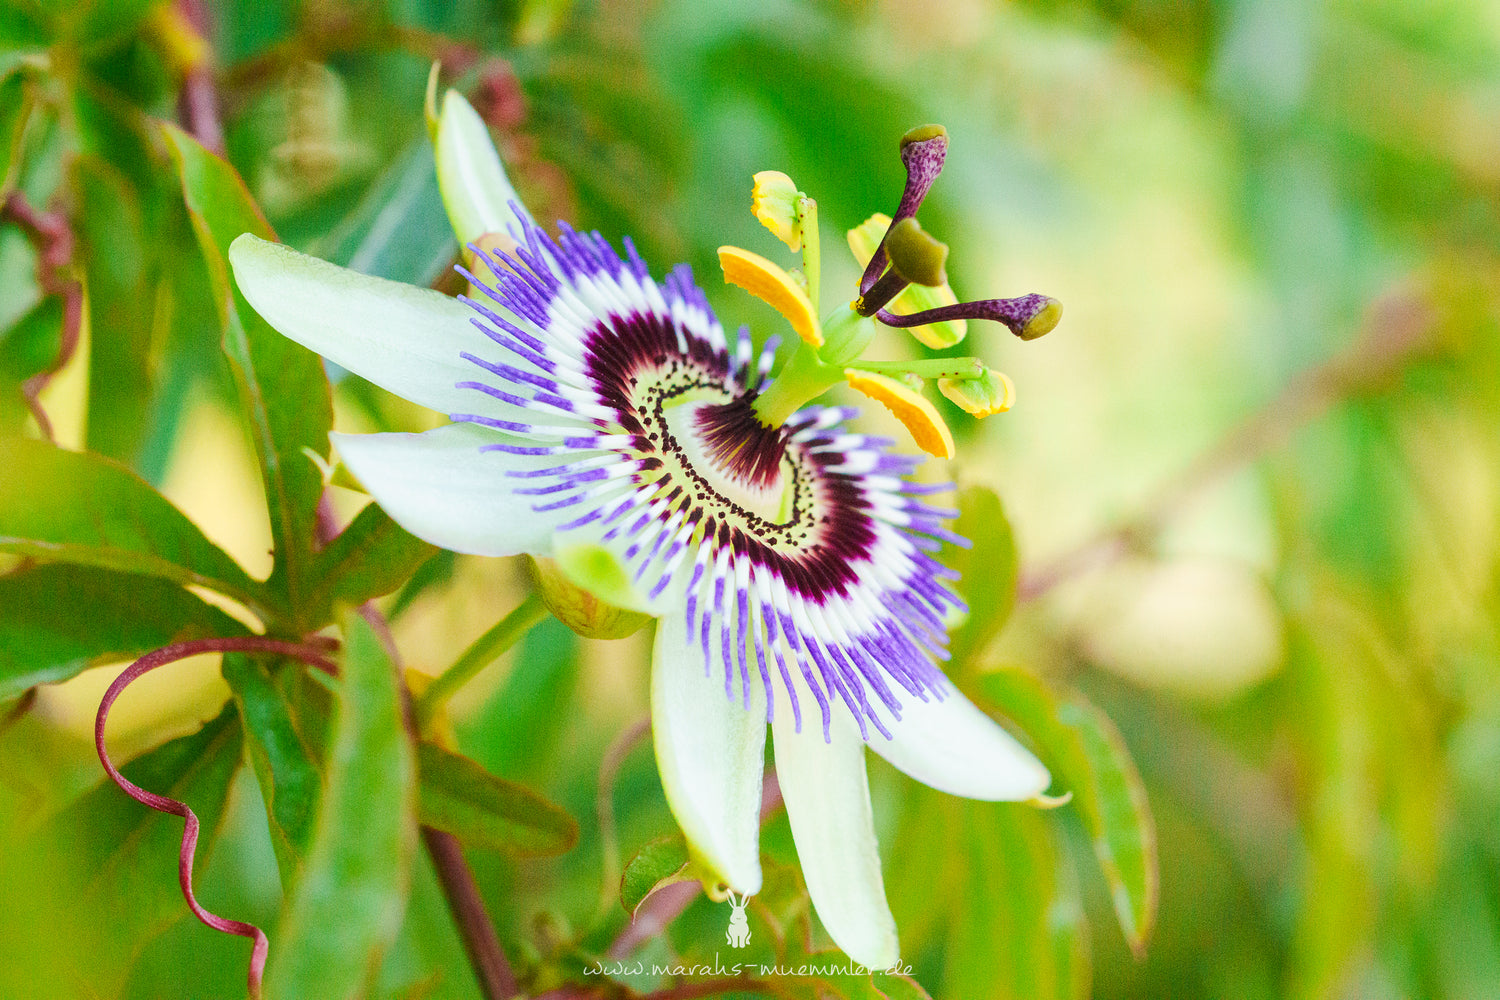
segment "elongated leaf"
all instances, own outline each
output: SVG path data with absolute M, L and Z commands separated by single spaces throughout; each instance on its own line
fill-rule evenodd
M 53 946 L 48 952 L 61 960 L 62 968 L 49 968 L 48 975 L 78 984 L 75 995 L 119 996 L 138 951 L 151 939 L 191 913 L 179 889 L 177 866 L 184 821 L 142 806 L 107 781 L 51 820 L 34 835 L 30 848 L 62 859 L 61 883 L 46 887 L 50 901 L 61 899 L 107 933 L 92 935 L 87 950 Z M 201 871 L 212 850 L 234 775 L 241 761 L 241 733 L 236 712 L 230 707 L 196 733 L 165 744 L 123 768 L 124 775 L 145 789 L 188 803 L 203 824 L 195 856 L 195 870 Z
M 420 814 L 422 823 L 453 834 L 467 846 L 483 847 L 522 857 L 563 853 L 577 843 L 578 825 L 564 810 L 526 788 L 497 777 L 472 760 L 431 743 L 422 743 L 419 748 Z
M 423 563 L 438 551 L 436 547 L 415 537 L 396 524 L 378 505 L 370 504 L 317 557 L 313 571 L 317 583 L 310 603 L 319 608 L 330 607 L 335 600 L 356 606 L 371 598 L 391 593 L 407 581 Z
M 660 888 L 685 879 L 688 865 L 690 860 L 685 841 L 681 836 L 668 836 L 649 841 L 627 864 L 623 872 L 620 891 L 621 904 L 633 915 L 642 903 Z
M 0 371 L 0 436 L 17 435 L 23 431 L 28 411 L 19 383 L 5 377 L 4 373 Z
M 1054 775 L 1054 790 L 1071 791 L 1109 885 L 1116 914 L 1128 943 L 1137 955 L 1142 955 L 1155 923 L 1159 886 L 1155 829 L 1142 781 L 1117 730 L 1103 713 L 1076 693 L 1060 699 L 1032 675 L 1018 669 L 982 674 L 977 683 L 982 697 L 1031 736 Z
M 891 862 L 886 868 L 889 894 L 901 934 L 902 954 L 910 957 L 938 947 L 946 960 L 940 996 L 988 998 L 1080 998 L 1087 995 L 1089 977 L 1087 927 L 1076 883 L 1066 852 L 1057 849 L 1049 816 L 1027 804 L 964 801 L 927 788 L 911 788 L 896 836 L 891 838 Z
M 459 247 L 450 227 L 438 185 L 433 150 L 424 136 L 408 145 L 373 185 L 351 214 L 314 251 L 317 255 L 366 274 L 423 286 L 431 284 L 453 262 Z
M 243 635 L 245 626 L 182 588 L 159 579 L 89 567 L 56 564 L 39 566 L 0 578 L 0 702 L 16 697 L 32 686 L 65 680 L 96 664 L 138 656 L 174 642 L 197 638 Z
M 90 332 L 88 449 L 126 463 L 134 458 L 143 436 L 152 387 L 151 338 L 156 302 L 146 269 L 153 244 L 146 240 L 137 194 L 115 167 L 89 156 L 74 160 L 72 184 L 81 205 L 77 213 L 80 249 L 87 281 L 91 321 Z
M 81 16 L 68 17 L 66 23 L 78 42 L 85 45 L 101 46 L 116 42 L 139 28 L 152 6 L 151 0 L 95 0 L 79 4 Z
M 0 312 L 21 306 L 22 311 L 6 329 L 0 329 L 0 436 L 20 436 L 30 413 L 25 401 L 23 386 L 27 379 L 48 367 L 56 357 L 61 339 L 62 301 L 60 297 L 48 297 L 26 308 L 26 296 L 17 293 L 18 289 L 12 289 L 14 300 L 0 306 Z
M 283 888 L 290 895 L 298 879 L 312 841 L 314 823 L 322 789 L 322 774 L 291 705 L 271 677 L 266 658 L 234 654 L 224 656 L 222 673 L 231 688 L 246 728 L 246 746 L 265 800 L 272 843 L 281 873 Z
M 945 989 L 950 996 L 973 998 L 1025 998 L 1029 1000 L 1072 1000 L 1088 995 L 1087 937 L 1083 911 L 1065 859 L 1056 848 L 1055 837 L 1044 814 L 1025 805 L 955 802 L 953 806 L 959 820 L 953 828 L 963 845 L 967 877 L 960 881 L 948 939 Z
M 477 759 L 494 773 L 503 773 L 518 779 L 538 783 L 550 773 L 570 701 L 574 696 L 579 674 L 576 635 L 566 626 L 550 616 L 531 630 L 520 644 L 516 665 L 502 688 L 494 695 L 485 710 L 473 717 L 469 733 L 460 725 L 458 734 Z M 504 719 L 504 725 L 484 724 L 491 719 Z
M 394 670 L 369 625 L 353 614 L 343 623 L 346 644 L 326 785 L 303 875 L 285 908 L 275 936 L 265 985 L 268 1000 L 338 1000 L 364 996 L 383 954 L 400 928 L 410 882 L 412 857 L 416 841 L 416 774 L 408 739 L 404 731 Z
M 1015 602 L 1018 562 L 1011 526 L 999 499 L 989 487 L 973 486 L 962 491 L 958 498 L 960 515 L 955 526 L 956 533 L 972 541 L 972 549 L 952 549 L 951 566 L 962 574 L 957 588 L 969 607 L 969 615 L 962 625 L 953 632 L 950 645 L 955 672 L 961 673 L 999 632 L 1009 618 Z
M 274 236 L 234 168 L 176 128 L 166 124 L 163 129 L 174 153 L 189 213 L 202 250 L 220 311 L 224 347 L 239 386 L 243 406 L 262 467 L 276 553 L 272 586 L 286 595 L 286 604 L 295 613 L 303 609 L 310 576 L 317 504 L 322 492 L 321 472 L 306 452 L 327 458 L 332 417 L 331 396 L 320 358 L 277 333 L 252 310 L 232 283 L 225 254 L 231 241 L 246 231 L 271 240 Z
M 128 469 L 100 456 L 66 451 L 46 442 L 0 437 L 0 533 L 0 549 L 46 560 L 76 563 L 203 585 L 258 608 L 263 602 L 263 589 L 166 499 Z
M 23 312 L 10 327 L 0 333 L 0 378 L 13 382 L 18 386 L 28 378 L 47 369 L 55 360 L 60 345 L 63 308 L 61 297 L 49 297 L 37 302 L 27 311 Z

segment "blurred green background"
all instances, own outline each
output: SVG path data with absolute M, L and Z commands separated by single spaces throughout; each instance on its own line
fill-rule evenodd
M 777 246 L 748 212 L 751 173 L 782 169 L 820 203 L 826 296 L 852 295 L 856 272 L 841 233 L 900 197 L 899 135 L 922 121 L 947 125 L 952 152 L 921 219 L 953 248 L 948 270 L 961 299 L 1042 291 L 1065 303 L 1063 324 L 1034 344 L 973 323 L 968 345 L 1015 380 L 1015 410 L 977 424 L 947 407 L 961 456 L 924 476 L 992 487 L 1004 503 L 1022 565 L 1015 614 L 965 670 L 1022 667 L 1104 709 L 1139 767 L 1159 835 L 1160 914 L 1143 958 L 1131 957 L 1077 810 L 960 804 L 871 765 L 888 889 L 914 976 L 936 997 L 1492 997 L 1500 995 L 1500 551 L 1500 6 L 1485 0 L 895 0 L 530 2 L 281 0 L 173 6 L 137 0 L 9 1 L 0 10 L 0 184 L 69 219 L 89 300 L 84 346 L 42 394 L 58 441 L 120 459 L 158 486 L 255 574 L 269 570 L 263 498 L 223 357 L 208 280 L 155 119 L 178 120 L 185 78 L 207 57 L 227 154 L 286 243 L 370 273 L 442 287 L 456 251 L 436 188 L 420 102 L 431 61 L 475 100 L 535 215 L 634 239 L 655 272 L 689 261 L 725 323 L 776 331 L 776 316 L 719 281 L 715 248 L 729 242 L 773 256 Z M 109 671 L 43 689 L 0 735 L 0 829 L 12 872 L 0 890 L 0 992 L 7 996 L 224 997 L 242 995 L 246 947 L 189 919 L 173 884 L 174 825 L 149 826 L 100 775 L 88 738 Z M 560 859 L 521 862 L 470 852 L 511 958 L 553 988 L 624 925 L 608 895 L 596 800 L 606 748 L 645 714 L 647 639 L 583 641 L 550 619 L 464 691 L 451 710 L 460 747 L 493 771 L 542 791 L 580 820 L 581 842 Z M 435 675 L 524 595 L 524 566 L 441 556 L 384 605 L 410 668 Z M 24 230 L 0 224 L 0 433 L 37 435 L 20 389 L 56 357 L 63 313 Z M 248 767 L 233 777 L 199 893 L 212 910 L 272 926 L 281 896 L 263 805 Z M 371 996 L 477 997 L 431 871 L 420 858 L 404 925 Z M 121 702 L 110 740 L 127 757 L 197 728 L 228 697 L 215 660 L 159 671 Z M 613 794 L 623 856 L 673 829 L 648 749 L 624 755 Z M 334 395 L 342 429 L 430 427 L 431 417 L 349 376 Z M 700 898 L 650 954 L 713 955 L 726 912 Z M 161 838 L 154 869 L 118 862 L 120 843 Z M 87 987 L 51 974 L 81 955 L 94 970 Z M 791 857 L 784 816 L 766 828 L 771 856 Z M 918 356 L 916 341 L 887 329 L 884 357 Z

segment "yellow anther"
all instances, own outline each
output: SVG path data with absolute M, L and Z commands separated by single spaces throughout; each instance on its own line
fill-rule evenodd
M 752 195 L 752 211 L 756 218 L 774 235 L 783 242 L 794 252 L 800 252 L 802 245 L 802 220 L 798 202 L 801 195 L 793 181 L 787 174 L 777 171 L 762 171 L 755 174 Z
M 719 258 L 726 282 L 742 288 L 771 306 L 787 320 L 802 339 L 814 348 L 821 347 L 823 342 L 820 324 L 807 292 L 787 271 L 761 256 L 737 247 L 724 246 L 719 248 Z
M 902 382 L 883 375 L 851 368 L 845 371 L 847 382 L 851 387 L 883 405 L 906 426 L 916 444 L 925 451 L 938 457 L 952 459 L 956 453 L 951 433 L 934 406 L 917 391 Z
M 973 379 L 959 379 L 943 378 L 938 381 L 938 388 L 944 396 L 971 415 L 981 418 L 1007 411 L 1013 406 L 1015 399 L 1015 388 L 1009 377 L 1000 372 L 986 369 L 982 377 Z
M 909 286 L 885 307 L 890 312 L 901 315 L 954 304 L 958 301 L 947 283 L 934 287 L 915 285 Z M 859 226 L 847 232 L 848 244 L 861 269 L 868 264 L 890 224 L 890 217 L 877 212 Z M 909 332 L 928 348 L 939 349 L 949 347 L 961 341 L 966 335 L 967 325 L 965 320 L 949 320 L 938 323 L 909 328 Z
M 878 246 L 883 235 L 892 223 L 890 217 L 882 213 L 875 213 L 859 226 L 847 232 L 848 246 L 861 267 L 867 265 Z

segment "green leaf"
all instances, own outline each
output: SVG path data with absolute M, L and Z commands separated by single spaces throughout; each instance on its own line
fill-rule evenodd
M 665 886 L 692 878 L 687 873 L 690 857 L 684 838 L 678 834 L 653 840 L 644 845 L 625 867 L 621 878 L 620 897 L 622 905 L 633 916 L 642 903 L 654 893 Z
M 286 904 L 275 935 L 265 986 L 269 1000 L 338 1000 L 365 996 L 385 951 L 400 929 L 411 877 L 411 864 L 416 841 L 416 775 L 410 744 L 404 729 L 395 670 L 370 626 L 352 613 L 344 622 L 345 652 L 325 790 L 303 875 Z
M 22 432 L 29 411 L 19 385 L 6 379 L 0 372 L 0 436 L 16 435 Z
M 323 777 L 295 712 L 282 690 L 274 683 L 266 658 L 232 654 L 223 657 L 222 674 L 230 686 L 246 728 L 246 746 L 265 801 L 270 834 L 285 892 L 290 895 L 299 879 L 312 840 Z
M 503 773 L 537 785 L 556 774 L 555 760 L 579 677 L 578 639 L 565 625 L 549 616 L 529 631 L 517 650 L 516 663 L 503 687 L 493 695 L 480 713 L 457 725 L 460 743 L 492 773 Z
M 1115 911 L 1128 944 L 1137 955 L 1143 955 L 1155 923 L 1159 886 L 1155 828 L 1142 780 L 1117 730 L 1107 716 L 1077 693 L 1059 698 L 1031 674 L 1017 669 L 983 674 L 976 681 L 982 700 L 1016 723 L 1033 741 L 1054 775 L 1054 784 L 1070 792 L 1091 837 L 1092 845 L 1110 887 Z
M 22 5 L 12 3 L 0 7 L 0 49 L 7 51 L 29 49 L 45 49 L 51 41 L 51 33 L 54 26 L 52 22 L 55 13 L 38 6 L 27 9 Z
M 14 324 L 0 334 L 0 378 L 11 379 L 19 383 L 47 369 L 56 358 L 60 344 L 63 307 L 61 297 L 52 296 L 39 300 L 33 307 L 18 318 Z
M 366 274 L 426 287 L 443 274 L 454 260 L 459 248 L 447 219 L 437 177 L 432 147 L 425 137 L 412 142 L 370 188 L 351 214 L 314 249 L 315 255 Z
M 1067 860 L 1058 849 L 1046 815 L 1029 806 L 1017 804 L 996 805 L 953 801 L 950 807 L 957 821 L 949 828 L 959 841 L 965 876 L 959 882 L 947 942 L 944 987 L 948 995 L 969 998 L 1025 998 L 1029 1000 L 1072 1000 L 1088 996 L 1089 974 L 1085 918 Z
M 46 442 L 15 438 L 0 438 L 0 510 L 0 549 L 49 561 L 69 562 L 160 577 L 184 584 L 197 584 L 216 590 L 257 609 L 264 605 L 264 590 L 164 497 L 128 469 L 100 456 L 66 451 Z
M 436 547 L 413 536 L 398 525 L 376 504 L 368 504 L 356 517 L 316 558 L 312 572 L 318 583 L 309 603 L 320 609 L 331 608 L 335 601 L 357 606 L 369 599 L 393 592 L 408 580 L 424 562 L 438 551 Z
M 82 9 L 81 16 L 72 19 L 72 33 L 76 41 L 88 45 L 107 45 L 121 41 L 126 36 L 139 29 L 153 4 L 151 0 L 94 0 L 80 5 Z
M 421 823 L 453 834 L 467 846 L 486 848 L 517 856 L 555 855 L 566 851 L 578 841 L 578 825 L 567 812 L 528 789 L 495 776 L 473 760 L 425 741 L 418 748 L 420 782 L 419 809 Z
M 289 611 L 301 614 L 310 580 L 317 506 L 323 487 L 320 469 L 308 453 L 327 459 L 332 418 L 331 394 L 319 357 L 277 333 L 250 308 L 231 281 L 225 254 L 230 242 L 246 231 L 270 240 L 275 237 L 235 170 L 173 125 L 163 125 L 180 176 L 187 207 L 208 268 L 223 327 L 223 344 L 235 376 L 262 468 L 277 558 L 270 586 L 285 595 Z
M 126 463 L 134 458 L 144 434 L 152 387 L 151 340 L 157 298 L 147 278 L 147 265 L 154 245 L 146 240 L 138 196 L 117 169 L 95 158 L 84 156 L 74 160 L 72 184 L 79 206 L 76 212 L 80 255 L 87 282 L 90 314 L 88 449 Z
M 246 634 L 244 625 L 180 587 L 158 579 L 88 567 L 58 564 L 41 565 L 0 578 L 0 702 L 16 697 L 34 685 L 62 681 L 100 663 L 135 657 L 169 644 L 190 639 Z
M 434 555 L 422 563 L 402 586 L 389 604 L 387 611 L 388 620 L 394 623 L 400 620 L 416 601 L 430 590 L 447 584 L 452 580 L 457 563 L 457 554 L 449 550 L 439 549 Z
M 51 296 L 35 302 L 6 329 L 0 331 L 0 436 L 21 436 L 31 412 L 25 401 L 23 384 L 32 376 L 47 369 L 56 357 L 60 346 L 63 308 L 61 297 Z M 15 298 L 4 305 L 25 304 L 25 296 L 17 289 L 11 288 Z
M 954 531 L 972 542 L 971 549 L 952 548 L 949 565 L 962 574 L 957 590 L 969 606 L 969 615 L 962 625 L 953 632 L 950 645 L 954 672 L 967 676 L 966 668 L 999 632 L 1008 619 L 1014 606 L 1019 564 L 1011 526 L 998 496 L 986 486 L 972 486 L 963 490 L 958 497 L 959 516 Z
M 34 836 L 30 848 L 61 859 L 60 883 L 46 886 L 51 899 L 64 898 L 95 926 L 108 928 L 108 933 L 91 936 L 88 949 L 58 949 L 63 968 L 52 967 L 47 974 L 76 977 L 82 995 L 119 996 L 140 948 L 190 912 L 178 885 L 177 870 L 183 820 L 142 806 L 107 780 L 46 823 Z M 234 708 L 228 708 L 196 733 L 167 743 L 122 768 L 124 775 L 144 789 L 188 803 L 200 819 L 202 828 L 195 856 L 195 871 L 201 872 L 212 852 L 235 772 L 241 761 L 241 731 Z

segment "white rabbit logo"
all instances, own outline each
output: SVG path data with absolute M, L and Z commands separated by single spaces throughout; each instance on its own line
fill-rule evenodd
M 746 911 L 749 895 L 736 896 L 732 890 L 727 894 L 733 908 L 727 933 L 727 938 L 729 945 L 735 948 L 743 948 L 748 944 L 751 934 Z

